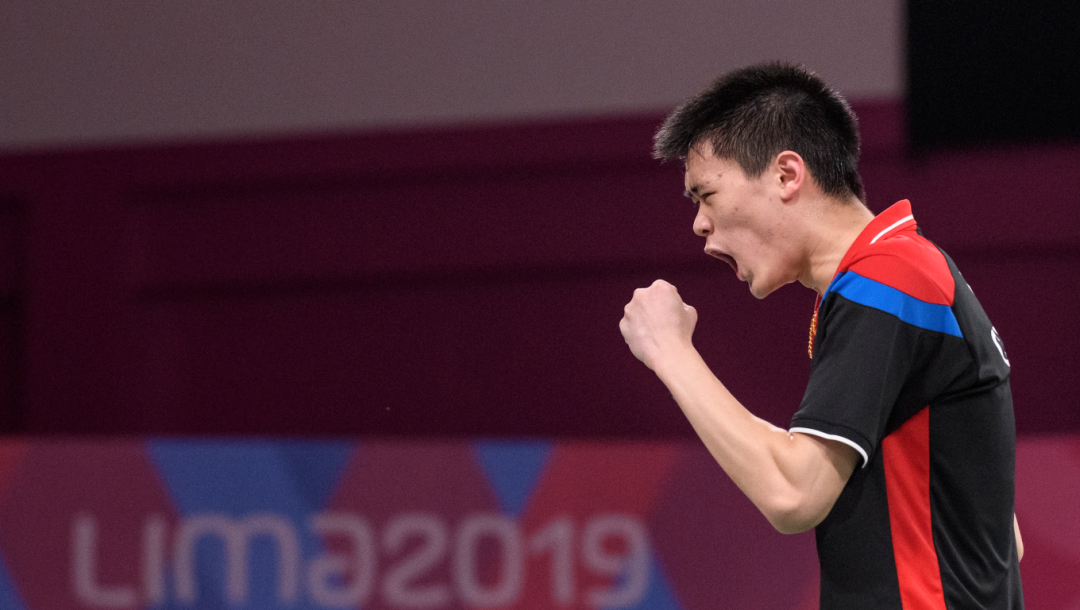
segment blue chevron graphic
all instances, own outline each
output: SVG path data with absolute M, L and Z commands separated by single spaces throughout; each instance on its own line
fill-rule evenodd
M 654 557 L 650 558 L 649 586 L 643 598 L 637 605 L 629 607 L 633 610 L 682 610 L 675 597 L 660 566 Z
M 499 498 L 503 512 L 510 516 L 518 517 L 528 504 L 530 495 L 545 467 L 553 449 L 553 443 L 537 441 L 486 441 L 473 444 L 478 459 Z
M 350 442 L 290 442 L 194 440 L 190 441 L 157 440 L 148 443 L 148 451 L 182 516 L 213 514 L 239 521 L 261 513 L 272 513 L 286 519 L 296 532 L 302 557 L 311 557 L 322 551 L 321 542 L 308 528 L 308 519 L 325 505 L 337 484 L 355 444 Z M 266 608 L 278 606 L 277 593 L 280 548 L 269 536 L 257 535 L 250 538 L 247 605 L 228 604 L 225 591 L 226 557 L 223 541 L 213 535 L 197 541 L 195 554 L 199 608 Z M 290 608 L 318 608 L 306 596 L 302 595 Z M 191 608 L 177 603 L 176 608 Z
M 0 608 L 14 610 L 26 610 L 26 606 L 22 601 L 13 582 L 9 576 L 2 557 L 0 557 Z

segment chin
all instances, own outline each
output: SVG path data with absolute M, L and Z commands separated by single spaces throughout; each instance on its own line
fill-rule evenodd
M 754 283 L 752 279 L 748 281 L 751 294 L 758 299 L 763 299 L 776 290 L 779 286 L 771 286 L 761 283 Z

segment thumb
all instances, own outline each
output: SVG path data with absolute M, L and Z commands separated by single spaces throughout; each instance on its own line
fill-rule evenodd
M 684 304 L 684 309 L 689 315 L 692 325 L 695 326 L 698 319 L 698 314 L 695 308 L 690 305 Z

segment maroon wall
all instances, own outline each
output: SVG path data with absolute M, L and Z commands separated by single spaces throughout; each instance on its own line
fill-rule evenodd
M 661 384 L 627 352 L 616 326 L 633 288 L 667 277 L 702 314 L 695 342 L 720 376 L 753 411 L 781 425 L 791 416 L 807 378 L 806 335 L 814 294 L 796 285 L 757 302 L 723 265 L 702 255 L 677 164 L 659 165 L 648 156 L 655 117 L 306 139 L 0 156 L 0 397 L 4 430 L 17 433 L 504 435 L 667 437 L 693 434 Z M 905 157 L 896 104 L 858 105 L 865 141 L 862 169 L 874 212 L 909 197 L 926 234 L 952 253 L 1004 337 L 1011 358 L 1019 427 L 1024 433 L 1080 429 L 1080 414 L 1071 401 L 1080 391 L 1076 294 L 1080 288 L 1079 146 L 1060 145 Z

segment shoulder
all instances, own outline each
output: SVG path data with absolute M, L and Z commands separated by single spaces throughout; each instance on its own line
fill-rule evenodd
M 897 291 L 909 297 L 928 303 L 951 306 L 954 300 L 955 282 L 947 260 L 941 251 L 930 242 L 916 233 L 912 232 L 899 235 L 864 248 L 837 277 L 834 282 L 843 280 L 841 276 L 853 273 L 874 283 Z

